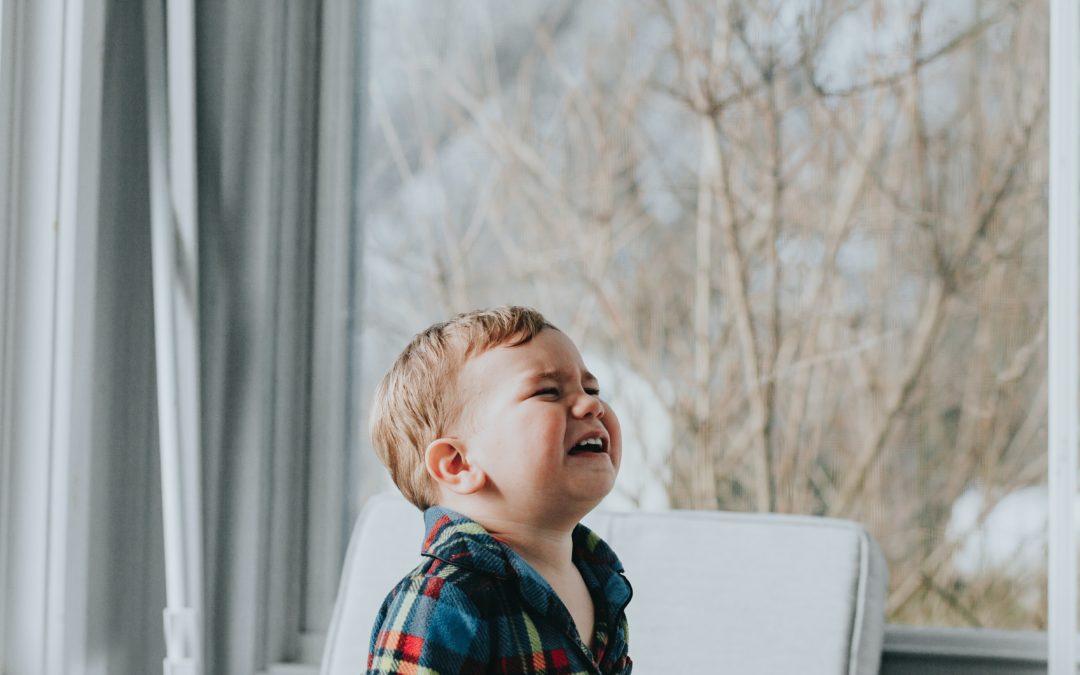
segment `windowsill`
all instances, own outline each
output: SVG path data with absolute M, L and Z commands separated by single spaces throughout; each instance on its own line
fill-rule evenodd
M 256 675 L 318 675 L 326 637 L 324 632 L 301 632 L 300 639 L 300 651 L 297 662 L 281 662 L 272 664 Z
M 258 673 L 258 675 L 318 675 L 319 669 L 319 665 L 295 663 L 279 663 L 270 665 L 265 671 Z
M 1045 664 L 1047 659 L 1047 636 L 1046 632 L 980 629 L 938 628 L 888 624 L 885 630 L 883 654 L 887 656 L 930 656 L 963 659 L 975 659 L 1006 662 Z M 1080 635 L 1077 641 L 1080 648 Z

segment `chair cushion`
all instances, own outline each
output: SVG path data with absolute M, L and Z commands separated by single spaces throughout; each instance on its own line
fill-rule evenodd
M 713 512 L 675 511 L 660 513 L 592 513 L 583 521 L 610 544 L 622 561 L 635 594 L 627 610 L 630 632 L 630 653 L 639 674 L 727 672 L 748 675 L 788 673 L 832 675 L 877 674 L 884 631 L 883 607 L 888 573 L 881 552 L 866 531 L 854 522 L 811 517 Z M 373 496 L 364 507 L 352 534 L 322 663 L 321 675 L 341 675 L 363 671 L 373 620 L 388 590 L 418 563 L 423 530 L 422 514 L 398 494 Z

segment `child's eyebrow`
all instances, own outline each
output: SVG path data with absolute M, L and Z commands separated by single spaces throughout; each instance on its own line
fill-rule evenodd
M 543 370 L 535 372 L 529 374 L 526 379 L 530 381 L 549 379 L 557 380 L 567 378 L 567 371 L 555 370 Z M 584 381 L 591 381 L 598 382 L 598 378 L 587 370 L 581 372 L 581 379 Z

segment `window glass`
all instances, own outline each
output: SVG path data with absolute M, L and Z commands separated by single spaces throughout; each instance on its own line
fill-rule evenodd
M 1045 628 L 1047 6 L 1044 0 L 931 3 L 864 1 L 680 2 L 373 2 L 366 192 L 365 363 L 369 391 L 411 334 L 460 310 L 506 303 L 534 305 L 577 340 L 623 421 L 627 457 L 610 508 L 684 508 L 782 512 L 853 518 L 865 524 L 883 548 L 890 567 L 889 621 L 922 625 Z M 368 452 L 367 490 L 382 474 Z

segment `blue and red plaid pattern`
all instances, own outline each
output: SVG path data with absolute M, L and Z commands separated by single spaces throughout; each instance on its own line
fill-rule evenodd
M 624 611 L 633 594 L 618 558 L 598 536 L 580 523 L 573 532 L 573 559 L 591 594 L 595 609 L 594 653 L 580 638 L 569 612 L 548 583 L 519 555 L 468 517 L 440 507 L 431 507 L 424 514 L 428 533 L 422 548 L 423 562 L 392 589 L 379 611 L 371 637 L 367 675 L 629 675 L 633 666 L 628 654 L 628 629 Z

